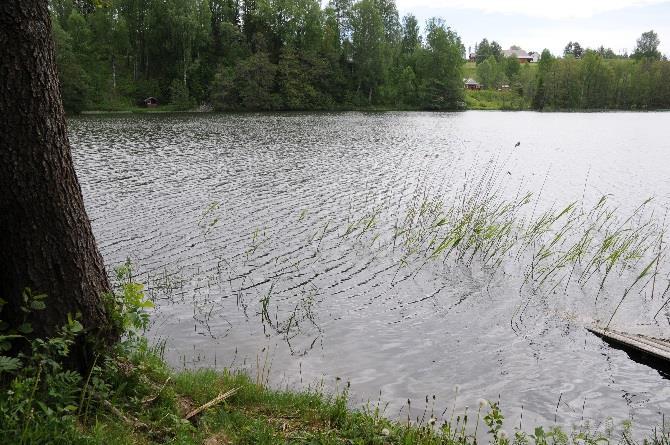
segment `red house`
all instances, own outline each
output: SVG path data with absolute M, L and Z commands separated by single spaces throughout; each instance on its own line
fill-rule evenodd
M 144 102 L 145 107 L 150 108 L 154 108 L 158 106 L 158 100 L 154 97 L 149 97 L 145 99 Z
M 482 85 L 478 83 L 478 82 L 471 78 L 467 79 L 464 79 L 464 87 L 469 90 L 480 90 Z

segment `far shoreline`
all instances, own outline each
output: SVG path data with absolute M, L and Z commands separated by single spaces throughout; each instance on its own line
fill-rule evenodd
M 142 108 L 121 110 L 85 110 L 78 113 L 71 113 L 66 117 L 103 115 L 131 115 L 154 114 L 274 114 L 311 113 L 315 114 L 360 112 L 365 113 L 389 113 L 396 112 L 419 113 L 448 113 L 483 112 L 529 112 L 543 114 L 568 114 L 618 113 L 647 113 L 670 112 L 670 109 L 627 110 L 623 109 L 567 109 L 537 110 L 529 108 L 519 109 L 497 108 L 475 108 L 448 110 L 432 110 L 405 108 L 394 108 L 375 107 L 371 108 L 351 108 L 320 110 L 208 110 L 204 111 L 195 109 L 191 110 L 147 109 Z

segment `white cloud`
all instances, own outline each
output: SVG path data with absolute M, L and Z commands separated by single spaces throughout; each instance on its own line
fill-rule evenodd
M 400 10 L 412 10 L 417 7 L 424 7 L 437 9 L 446 8 L 471 9 L 479 10 L 487 13 L 520 14 L 535 17 L 554 19 L 588 18 L 604 12 L 619 10 L 631 7 L 644 6 L 662 3 L 670 3 L 670 0 L 565 0 L 559 1 L 521 0 L 396 0 Z

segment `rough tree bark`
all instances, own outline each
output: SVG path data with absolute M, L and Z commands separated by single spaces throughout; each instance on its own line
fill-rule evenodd
M 118 336 L 102 301 L 102 295 L 111 289 L 84 206 L 81 190 L 74 169 L 60 94 L 54 54 L 48 0 L 1 0 L 0 6 L 0 297 L 8 301 L 0 318 L 11 323 L 20 320 L 19 304 L 22 290 L 27 287 L 36 292 L 47 294 L 46 310 L 34 312 L 32 322 L 35 336 L 49 336 L 66 323 L 68 314 L 81 313 L 81 322 L 86 330 L 86 340 L 96 339 L 105 344 L 111 344 Z M 75 365 L 83 367 L 90 363 L 91 352 L 85 341 L 80 341 L 74 349 L 72 359 Z

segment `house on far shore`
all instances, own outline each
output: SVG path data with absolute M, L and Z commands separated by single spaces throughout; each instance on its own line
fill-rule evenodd
M 532 63 L 537 63 L 539 62 L 541 58 L 541 53 L 532 51 L 527 54 L 533 58 L 531 62 Z
M 514 46 L 507 50 L 503 50 L 503 55 L 506 57 L 516 57 L 520 63 L 524 64 L 527 63 L 531 63 L 534 61 L 534 57 L 521 48 Z
M 158 106 L 158 100 L 154 97 L 148 97 L 143 101 L 146 108 L 154 108 Z
M 464 79 L 464 85 L 465 89 L 472 90 L 480 90 L 481 88 L 481 84 L 480 84 L 472 78 L 467 78 L 469 79 Z

